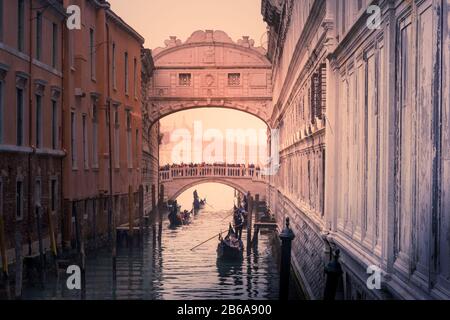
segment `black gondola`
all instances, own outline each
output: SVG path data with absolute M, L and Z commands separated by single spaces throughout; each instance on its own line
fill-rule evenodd
M 168 216 L 168 218 L 172 227 L 177 226 L 186 225 L 190 223 L 191 221 L 191 213 L 193 213 L 186 210 L 184 210 L 181 214 L 180 210 L 181 206 L 179 206 L 175 203 L 172 207 L 171 205 L 171 210 Z
M 199 209 L 204 209 L 206 204 L 206 199 L 200 200 L 198 199 L 200 198 L 195 198 L 193 203 L 193 207 L 196 211 L 197 214 Z
M 226 237 L 222 239 L 222 236 L 219 236 L 219 243 L 217 249 L 218 258 L 226 260 L 238 260 L 243 258 L 243 254 L 244 246 L 242 240 L 239 240 L 237 236 L 235 231 L 230 224 L 228 233 Z

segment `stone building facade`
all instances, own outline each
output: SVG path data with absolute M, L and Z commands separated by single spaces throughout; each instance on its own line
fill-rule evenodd
M 147 49 L 142 51 L 142 70 L 141 74 L 142 97 L 142 110 L 143 128 L 142 133 L 143 137 L 142 150 L 142 175 L 144 191 L 144 214 L 147 216 L 151 214 L 156 208 L 158 204 L 159 186 L 159 147 L 161 142 L 160 133 L 160 126 L 159 121 L 153 122 L 150 117 L 152 105 L 150 100 L 149 91 L 150 84 L 153 76 L 154 66 L 152 54 L 150 50 Z
M 289 215 L 295 234 L 293 264 L 307 295 L 315 300 L 323 298 L 325 279 L 323 270 L 333 251 L 340 250 L 340 262 L 344 271 L 338 290 L 338 297 L 348 299 L 378 299 L 387 298 L 410 299 L 448 299 L 450 295 L 449 190 L 448 177 L 449 123 L 449 1 L 424 0 L 420 1 L 262 0 L 262 13 L 269 27 L 269 56 L 274 66 L 274 112 L 270 123 L 281 132 L 281 169 L 277 175 L 269 178 L 269 202 L 280 223 Z M 370 290 L 366 284 L 369 266 L 377 266 L 382 272 L 382 289 Z M 369 5 L 377 5 L 381 25 L 373 27 L 377 21 Z
M 67 151 L 67 156 L 64 160 L 64 245 L 74 247 L 81 238 L 95 241 L 113 232 L 115 226 L 128 222 L 128 194 L 131 187 L 135 209 L 138 199 L 137 194 L 142 181 L 142 126 L 141 57 L 144 40 L 141 36 L 112 11 L 107 1 L 88 0 L 67 1 L 66 5 L 73 4 L 80 6 L 82 14 L 82 30 L 68 30 L 65 44 L 67 49 L 67 75 L 65 79 L 64 146 Z M 87 44 L 80 47 L 80 43 Z
M 108 2 L 103 0 L 12 0 L 0 2 L 0 241 L 2 267 L 15 262 L 17 253 L 23 258 L 36 256 L 57 247 L 59 253 L 63 249 L 80 248 L 81 243 L 97 243 L 115 231 L 114 226 L 129 222 L 128 195 L 131 189 L 135 219 L 139 217 L 139 196 L 143 179 L 143 102 L 146 98 L 141 85 L 142 73 L 148 76 L 143 79 L 147 82 L 153 69 L 152 54 L 143 49 L 144 39 L 124 21 L 112 11 Z M 66 28 L 66 7 L 76 4 L 81 10 L 81 30 Z M 148 151 L 153 157 L 157 153 L 154 142 Z M 156 132 L 150 140 L 158 141 Z M 159 175 L 152 172 L 152 180 Z M 157 162 L 152 169 L 157 170 Z
M 62 125 L 63 81 L 62 31 L 65 15 L 61 1 L 34 1 L 12 0 L 0 2 L 0 220 L 4 242 L 0 243 L 3 263 L 9 264 L 15 260 L 16 253 L 23 257 L 38 255 L 40 251 L 50 247 L 50 220 L 53 225 L 53 236 L 57 239 L 60 235 L 60 221 L 62 173 L 62 159 L 65 154 L 63 150 L 61 130 Z

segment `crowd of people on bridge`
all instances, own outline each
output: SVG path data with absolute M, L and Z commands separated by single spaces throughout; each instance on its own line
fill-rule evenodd
M 160 171 L 167 171 L 171 170 L 176 176 L 202 176 L 215 175 L 238 176 L 253 176 L 260 177 L 260 168 L 258 165 L 250 164 L 247 165 L 243 164 L 236 164 L 214 163 L 212 164 L 204 162 L 200 164 L 196 164 L 192 163 L 188 164 L 180 163 L 182 164 L 167 164 L 160 167 Z

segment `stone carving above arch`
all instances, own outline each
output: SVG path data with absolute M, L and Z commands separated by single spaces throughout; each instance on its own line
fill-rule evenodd
M 272 66 L 266 55 L 265 49 L 261 47 L 255 47 L 255 41 L 246 36 L 235 42 L 224 31 L 200 30 L 195 32 L 184 42 L 174 36 L 165 41 L 165 47 L 156 49 L 152 51 L 154 57 L 155 67 L 148 89 L 150 106 L 148 115 L 153 122 L 172 113 L 194 108 L 209 107 L 219 107 L 240 110 L 254 115 L 267 123 L 268 117 L 271 113 L 272 103 Z
M 225 32 L 218 30 L 197 30 L 184 42 L 183 42 L 175 36 L 171 36 L 165 43 L 165 47 L 158 47 L 152 51 L 155 63 L 161 65 L 165 64 L 174 65 L 182 65 L 193 64 L 201 62 L 207 64 L 217 63 L 222 64 L 227 63 L 227 60 L 222 58 L 233 55 L 234 60 L 240 56 L 244 58 L 243 62 L 248 63 L 259 64 L 265 66 L 270 66 L 270 62 L 266 56 L 266 50 L 262 47 L 255 47 L 255 41 L 246 35 L 234 42 Z

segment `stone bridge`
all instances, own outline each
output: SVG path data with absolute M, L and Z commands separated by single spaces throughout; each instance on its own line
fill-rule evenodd
M 220 183 L 231 187 L 244 194 L 249 191 L 254 195 L 259 194 L 262 200 L 265 198 L 266 190 L 266 181 L 259 168 L 245 166 L 225 165 L 200 165 L 168 166 L 160 168 L 160 182 L 164 187 L 164 197 L 166 201 L 174 200 L 185 191 L 194 186 L 205 183 Z
M 196 108 L 227 108 L 245 112 L 254 115 L 267 123 L 272 113 L 272 66 L 266 55 L 266 50 L 261 47 L 255 46 L 255 41 L 246 36 L 234 42 L 224 31 L 214 30 L 200 30 L 195 32 L 184 42 L 174 36 L 165 41 L 165 47 L 153 50 L 155 69 L 148 88 L 149 100 L 145 102 L 144 118 L 154 123 L 160 119 L 173 113 Z

